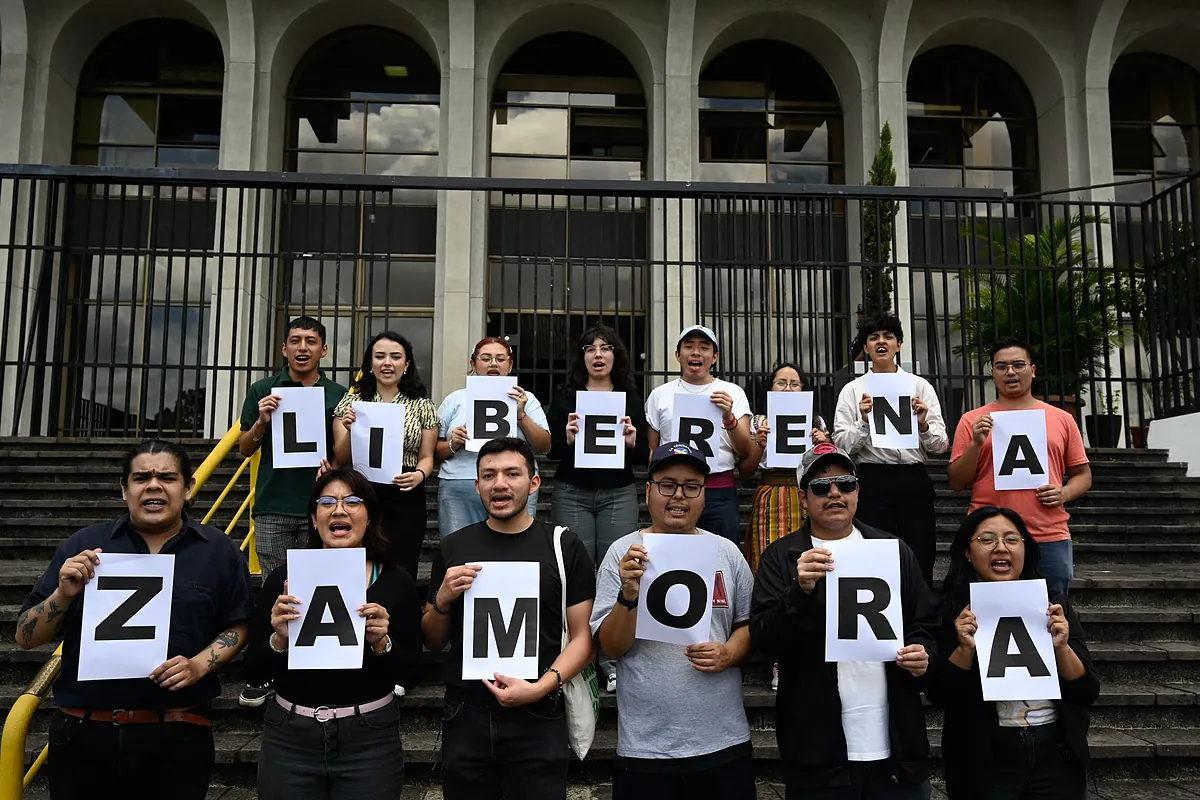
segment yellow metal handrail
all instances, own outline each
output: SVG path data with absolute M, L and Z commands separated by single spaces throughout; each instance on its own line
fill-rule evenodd
M 41 702 L 48 694 L 61 669 L 61 643 L 25 690 L 15 702 L 5 721 L 0 742 L 0 800 L 19 800 L 47 759 L 48 745 L 42 749 L 26 773 L 24 766 L 28 728 Z M 208 524 L 249 465 L 250 469 L 250 490 L 224 532 L 230 535 L 243 515 L 252 507 L 260 457 L 260 451 L 243 461 L 202 520 Z M 195 471 L 193 497 L 197 495 L 219 466 L 238 444 L 241 433 L 240 422 L 235 422 Z M 254 521 L 251 515 L 248 532 L 240 548 L 249 551 L 249 567 L 252 574 L 261 574 L 254 543 Z

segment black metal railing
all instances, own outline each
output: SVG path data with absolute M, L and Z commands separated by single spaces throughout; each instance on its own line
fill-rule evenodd
M 418 365 L 428 379 L 434 348 L 439 224 L 438 196 L 472 192 L 485 235 L 478 265 L 456 262 L 484 295 L 486 315 L 473 331 L 510 338 L 521 382 L 547 403 L 568 372 L 583 330 L 597 321 L 612 325 L 627 339 L 635 371 L 646 390 L 676 375 L 675 338 L 682 326 L 710 324 L 720 339 L 719 375 L 747 387 L 756 408 L 765 406 L 765 374 L 777 360 L 798 361 L 828 417 L 841 387 L 859 370 L 856 331 L 860 314 L 893 309 L 907 324 L 903 363 L 932 379 L 952 425 L 962 412 L 989 399 L 988 346 L 1000 334 L 1028 339 L 1038 365 L 1036 392 L 1085 416 L 1120 417 L 1121 442 L 1135 445 L 1149 420 L 1197 410 L 1200 387 L 1200 277 L 1197 267 L 1195 176 L 1142 203 L 1007 197 L 997 191 L 904 188 L 389 177 L 0 166 L 0 263 L 2 291 L 0 435 L 70 436 L 203 435 L 222 430 L 236 417 L 247 382 L 280 368 L 284 325 L 300 313 L 319 317 L 329 330 L 326 371 L 346 383 L 357 368 L 365 340 L 379 330 L 395 328 L 413 340 Z M 466 369 L 466 352 L 443 355 L 447 370 Z

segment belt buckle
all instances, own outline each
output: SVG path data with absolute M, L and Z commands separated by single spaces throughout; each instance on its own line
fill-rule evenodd
M 314 719 L 321 723 L 326 723 L 335 719 L 336 719 L 335 709 L 330 707 L 322 706 L 315 709 L 314 714 Z
M 119 714 L 127 713 L 125 709 L 115 709 L 112 714 L 112 724 L 115 726 L 119 726 L 123 724 L 117 720 Z

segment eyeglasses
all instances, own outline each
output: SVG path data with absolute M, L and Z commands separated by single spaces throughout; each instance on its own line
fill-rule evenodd
M 335 508 L 340 501 L 346 512 L 358 510 L 364 506 L 364 500 L 358 496 L 352 495 L 348 495 L 341 499 L 335 497 L 326 495 L 318 498 L 317 505 L 324 508 L 331 509 Z
M 774 381 L 773 386 L 778 389 L 782 389 L 803 390 L 803 384 L 799 381 L 789 381 L 781 379 Z
M 503 354 L 494 356 L 489 354 L 475 356 L 475 360 L 476 360 L 484 364 L 506 364 L 509 360 L 509 356 Z
M 600 346 L 588 345 L 581 348 L 583 353 L 588 356 L 593 356 L 597 354 L 610 354 L 614 352 L 614 346 L 609 344 L 605 344 Z
M 1003 374 L 1008 372 L 1010 368 L 1017 373 L 1025 372 L 1029 365 L 1027 361 L 1020 361 L 1008 362 L 998 361 L 993 363 L 993 370 L 998 373 Z
M 821 497 L 829 495 L 833 486 L 837 487 L 840 493 L 849 494 L 858 490 L 859 482 L 856 476 L 848 475 L 813 479 L 807 484 L 815 496 Z
M 650 481 L 650 483 L 656 486 L 660 495 L 668 498 L 675 496 L 678 490 L 682 489 L 685 498 L 695 498 L 699 496 L 705 487 L 701 484 L 681 484 L 671 481 Z
M 1007 548 L 1012 549 L 1020 546 L 1024 543 L 1020 534 L 1014 533 L 1007 534 L 1001 537 L 994 533 L 984 533 L 972 538 L 972 541 L 977 542 L 986 550 L 994 550 L 1002 539 Z

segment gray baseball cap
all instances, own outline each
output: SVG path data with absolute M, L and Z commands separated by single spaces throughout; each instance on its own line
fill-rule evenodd
M 838 462 L 847 468 L 852 475 L 856 475 L 856 465 L 847 453 L 831 443 L 826 442 L 817 445 L 806 452 L 802 458 L 801 464 L 797 471 L 799 487 L 803 490 L 806 486 L 810 475 L 818 467 L 831 462 Z

